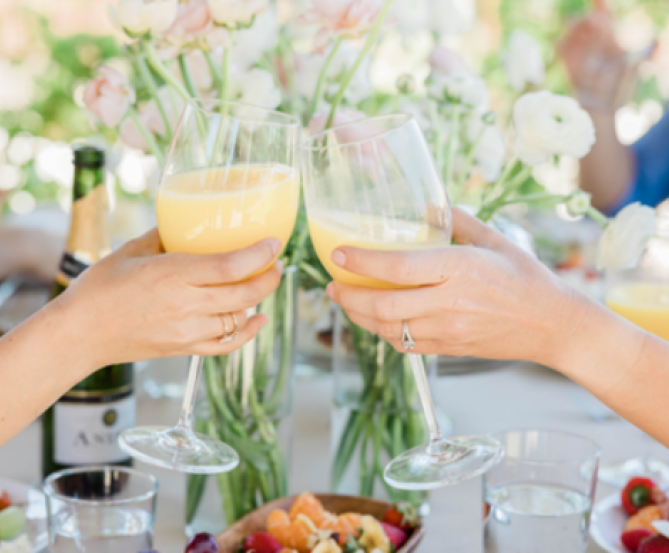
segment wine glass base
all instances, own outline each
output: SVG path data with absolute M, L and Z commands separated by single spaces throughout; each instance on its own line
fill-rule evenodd
M 383 475 L 387 483 L 396 488 L 408 490 L 428 490 L 450 485 L 454 485 L 484 473 L 501 459 L 503 452 L 501 444 L 495 438 L 483 436 L 463 436 L 419 446 L 403 453 L 388 464 Z
M 141 461 L 161 467 L 189 473 L 210 474 L 225 472 L 232 470 L 239 464 L 239 458 L 236 452 L 227 444 L 203 434 L 195 433 L 179 427 L 172 428 L 157 426 L 135 427 L 125 431 L 119 437 L 119 444 L 122 450 L 131 456 Z
M 640 458 L 634 458 L 626 461 L 604 465 L 599 468 L 598 476 L 601 481 L 607 484 L 621 488 L 625 486 L 632 477 L 641 476 L 653 479 L 657 485 L 663 488 L 669 486 L 669 465 L 656 459 L 650 458 L 646 459 Z

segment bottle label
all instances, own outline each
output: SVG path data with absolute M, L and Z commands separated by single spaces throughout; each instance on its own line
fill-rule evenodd
M 71 280 L 78 277 L 89 265 L 75 258 L 72 254 L 65 252 L 61 260 L 61 263 L 59 268 L 60 272 L 66 279 Z
M 118 463 L 128 459 L 128 455 L 121 450 L 118 444 L 118 438 L 121 432 L 135 426 L 135 396 L 131 394 L 117 401 L 92 403 L 61 401 L 57 402 L 54 407 L 54 461 L 62 465 L 80 465 Z

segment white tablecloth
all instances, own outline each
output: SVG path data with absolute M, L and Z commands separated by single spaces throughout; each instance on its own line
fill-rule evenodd
M 567 430 L 591 437 L 602 446 L 603 462 L 627 458 L 639 453 L 646 440 L 640 431 L 623 421 L 599 422 L 585 412 L 578 402 L 585 397 L 579 387 L 553 372 L 537 366 L 510 364 L 507 368 L 493 372 L 440 378 L 432 391 L 441 407 L 452 419 L 458 434 L 484 433 L 519 428 L 550 428 Z M 328 481 L 329 417 L 332 377 L 327 375 L 297 382 L 295 393 L 295 433 L 292 464 L 291 491 L 326 491 Z M 457 486 L 433 492 L 431 501 L 432 511 L 427 521 L 427 536 L 418 551 L 424 553 L 441 551 L 470 553 L 480 553 L 482 549 L 481 520 L 481 481 L 477 479 Z M 184 476 L 178 473 L 154 468 L 138 463 L 139 470 L 151 471 L 159 477 L 160 483 L 155 546 L 161 553 L 182 553 L 185 540 L 183 533 Z M 0 450 L 0 476 L 30 483 L 40 476 L 40 429 L 38 423 L 34 423 Z M 138 423 L 175 423 L 178 415 L 179 402 L 174 400 L 154 400 L 139 395 Z M 649 446 L 654 456 L 669 460 L 668 452 L 658 444 L 652 442 Z M 598 498 L 613 492 L 608 486 L 599 485 Z M 160 364 L 179 364 L 185 368 L 185 360 L 155 361 Z M 600 551 L 593 543 L 588 553 Z

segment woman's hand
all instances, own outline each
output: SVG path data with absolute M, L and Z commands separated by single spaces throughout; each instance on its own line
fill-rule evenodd
M 53 308 L 63 311 L 61 320 L 73 325 L 78 344 L 93 368 L 120 362 L 186 354 L 213 355 L 227 354 L 254 337 L 267 321 L 266 315 L 258 314 L 246 319 L 245 310 L 257 305 L 277 288 L 282 274 L 281 262 L 276 262 L 267 272 L 244 281 L 249 275 L 271 264 L 281 250 L 280 240 L 266 239 L 246 249 L 225 254 L 193 255 L 161 252 L 158 232 L 154 229 L 142 237 L 129 243 L 88 269 L 70 285 L 66 292 L 55 300 Z M 220 339 L 226 332 L 226 324 L 221 315 L 234 312 L 239 330 L 238 338 L 228 343 L 220 343 Z
M 462 245 L 433 250 L 405 252 L 372 251 L 349 247 L 338 248 L 332 255 L 333 261 L 352 272 L 404 285 L 426 285 L 419 288 L 398 290 L 374 290 L 331 283 L 327 290 L 330 297 L 345 309 L 352 322 L 384 337 L 399 351 L 404 352 L 401 342 L 403 320 L 408 320 L 409 330 L 416 343 L 415 353 L 434 353 L 457 356 L 474 356 L 501 359 L 525 359 L 552 365 L 557 343 L 566 343 L 572 333 L 577 332 L 583 314 L 590 302 L 566 286 L 543 265 L 508 241 L 504 236 L 456 208 L 453 212 L 455 241 Z

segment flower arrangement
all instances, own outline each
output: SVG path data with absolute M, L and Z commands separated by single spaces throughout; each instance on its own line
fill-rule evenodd
M 491 108 L 491 93 L 486 83 L 458 54 L 436 44 L 429 57 L 430 74 L 423 84 L 410 75 L 400 77 L 394 95 L 376 91 L 367 77 L 382 36 L 394 28 L 409 30 L 417 15 L 401 0 L 314 0 L 301 9 L 290 3 L 271 4 L 266 0 L 121 0 L 110 15 L 128 39 L 124 51 L 134 70 L 132 79 L 105 65 L 85 89 L 84 101 L 94 120 L 105 126 L 117 128 L 122 142 L 152 154 L 161 164 L 182 106 L 189 98 L 202 97 L 236 100 L 298 115 L 309 133 L 370 115 L 402 110 L 413 114 L 427 135 L 439 173 L 453 203 L 468 203 L 480 219 L 490 222 L 500 210 L 515 204 L 550 206 L 564 203 L 572 215 L 589 215 L 606 228 L 598 259 L 602 268 L 634 265 L 652 234 L 652 211 L 637 205 L 628 206 L 613 222 L 591 207 L 588 195 L 578 190 L 568 194 L 547 193 L 532 177 L 533 168 L 554 162 L 559 156 L 584 157 L 595 141 L 593 121 L 574 99 L 540 89 L 546 72 L 540 46 L 532 36 L 519 30 L 510 34 L 500 60 L 515 99 L 509 129 L 499 123 L 500 118 Z M 334 449 L 333 482 L 336 488 L 352 462 L 360 467 L 358 493 L 374 495 L 376 483 L 382 483 L 382 451 L 389 457 L 423 441 L 424 432 L 412 405 L 416 401 L 408 370 L 389 345 L 349 323 L 354 353 L 363 378 L 356 409 L 351 409 Z M 250 418 L 242 407 L 243 399 L 227 392 L 225 386 L 236 378 L 228 359 L 208 361 L 206 381 L 213 415 L 208 430 L 232 441 L 249 468 L 235 483 L 237 494 L 229 493 L 233 481 L 219 478 L 228 524 L 260 502 L 286 493 L 286 470 L 273 438 L 278 420 L 271 406 L 252 401 Z M 285 254 L 288 266 L 299 267 L 307 287 L 324 285 L 329 279 L 311 249 L 303 209 Z M 472 25 L 475 15 L 470 1 L 442 0 L 429 25 L 435 33 L 459 33 Z M 193 501 L 198 501 L 203 483 L 193 481 Z M 268 482 L 263 469 L 271 466 L 274 482 Z M 291 324 L 284 324 L 282 339 L 287 342 Z M 276 380 L 276 386 L 289 386 L 285 378 Z M 263 379 L 262 369 L 253 378 Z M 395 499 L 406 499 L 386 490 Z M 261 456 L 264 464 L 253 464 Z

